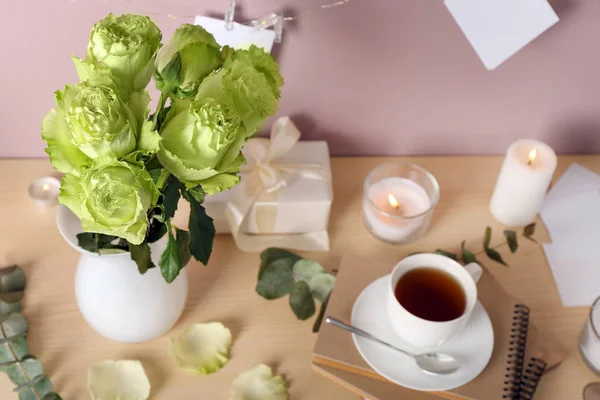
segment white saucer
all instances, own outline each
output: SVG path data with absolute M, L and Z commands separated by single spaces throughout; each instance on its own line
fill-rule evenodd
M 413 360 L 408 357 L 369 340 L 353 335 L 354 342 L 363 359 L 378 373 L 396 384 L 412 389 L 424 391 L 445 391 L 461 386 L 475 379 L 486 367 L 491 357 L 494 345 L 494 337 L 492 325 L 489 317 L 483 306 L 478 301 L 467 325 L 459 335 L 449 340 L 434 350 L 450 354 L 460 362 L 461 367 L 458 372 L 448 375 L 434 375 L 421 371 Z M 387 285 L 390 279 L 388 275 L 373 282 L 363 290 L 355 302 L 352 312 L 352 324 L 399 348 L 414 351 L 413 347 L 396 335 L 389 321 L 387 311 Z

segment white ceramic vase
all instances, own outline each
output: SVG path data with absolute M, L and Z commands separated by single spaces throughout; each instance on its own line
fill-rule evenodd
M 101 255 L 87 251 L 79 247 L 76 235 L 82 231 L 79 219 L 67 207 L 60 205 L 57 210 L 57 225 L 62 236 L 80 255 L 75 280 L 75 290 L 77 304 L 84 318 L 93 329 L 104 337 L 123 343 L 135 343 L 147 341 L 160 337 L 174 326 L 182 314 L 188 294 L 188 282 L 186 269 L 182 270 L 177 278 L 170 285 L 165 281 L 158 267 L 150 269 L 143 275 L 138 272 L 137 266 L 128 253 Z M 158 266 L 158 260 L 166 245 L 166 237 L 150 245 L 153 263 Z

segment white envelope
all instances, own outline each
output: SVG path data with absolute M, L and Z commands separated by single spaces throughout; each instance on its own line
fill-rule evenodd
M 557 16 L 547 0 L 445 0 L 446 6 L 483 62 L 488 70 L 494 69 L 554 24 L 559 20 Z
M 584 241 L 556 244 L 542 244 L 551 270 L 555 279 L 562 302 L 565 307 L 588 306 L 600 295 L 600 257 L 598 257 L 597 242 L 593 243 L 592 240 L 582 240 Z

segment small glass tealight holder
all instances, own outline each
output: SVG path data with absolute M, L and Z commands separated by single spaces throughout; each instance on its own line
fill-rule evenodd
M 580 336 L 579 346 L 581 355 L 588 367 L 596 374 L 600 376 L 600 296 L 593 303 L 584 327 Z
M 415 164 L 395 162 L 380 165 L 369 173 L 364 182 L 363 207 L 363 221 L 368 231 L 378 239 L 391 244 L 404 244 L 412 242 L 423 236 L 427 230 L 434 210 L 439 200 L 439 186 L 437 181 L 431 173 Z
M 35 179 L 29 186 L 28 191 L 29 196 L 36 206 L 40 208 L 48 208 L 57 205 L 60 188 L 60 181 L 56 178 L 49 176 Z

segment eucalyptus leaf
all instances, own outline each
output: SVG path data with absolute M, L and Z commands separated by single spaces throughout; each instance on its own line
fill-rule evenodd
M 301 320 L 305 320 L 314 315 L 316 309 L 314 300 L 311 294 L 311 291 L 308 284 L 303 281 L 299 281 L 294 284 L 292 291 L 290 292 L 289 303 L 295 315 Z
M 46 395 L 45 395 L 42 400 L 63 400 L 61 396 L 56 393 L 50 393 Z
M 52 384 L 48 377 L 44 376 L 39 376 L 28 383 L 20 386 L 14 389 L 15 392 L 18 392 L 19 400 L 39 400 L 53 393 L 52 391 L 53 389 Z
M 170 176 L 165 187 L 164 192 L 163 201 L 164 219 L 167 220 L 171 219 L 174 215 L 177 208 L 180 197 L 179 184 L 178 180 L 174 176 Z
M 276 260 L 286 258 L 291 260 L 292 264 L 294 264 L 302 258 L 296 254 L 283 249 L 277 248 L 268 248 L 261 252 L 260 256 L 261 260 L 261 264 L 259 270 L 258 279 L 260 279 L 265 268 L 266 268 L 272 263 Z
M 502 258 L 502 256 L 495 250 L 491 248 L 488 248 L 486 251 L 487 256 L 491 259 L 506 266 L 508 266 Z
M 466 264 L 477 262 L 476 256 L 470 251 L 466 248 L 466 241 L 461 242 L 461 250 L 463 262 Z
M 256 286 L 256 290 L 258 294 L 267 299 L 274 299 L 279 298 L 291 292 L 295 283 L 292 272 L 294 263 L 288 257 L 283 259 L 279 259 L 271 263 L 264 271 Z
M 321 324 L 324 317 L 329 300 L 331 296 L 328 296 L 325 300 L 325 301 L 321 303 L 320 310 L 318 315 L 315 321 L 312 329 L 313 333 L 317 333 L 320 329 Z
M 484 250 L 486 250 L 487 251 L 490 247 L 492 232 L 492 231 L 491 227 L 487 226 L 485 231 L 483 244 Z
M 19 267 L 15 265 L 13 266 L 0 269 L 0 315 L 7 314 L 17 311 L 20 311 L 20 302 L 23 298 L 26 281 L 24 271 Z
M 190 254 L 197 260 L 207 266 L 212 251 L 213 243 L 216 231 L 214 226 L 213 219 L 207 215 L 204 207 L 187 191 L 183 192 L 185 198 L 190 204 L 189 230 L 190 236 L 190 242 L 189 246 Z
M 131 259 L 137 264 L 138 270 L 141 274 L 145 274 L 148 270 L 155 267 L 152 261 L 151 256 L 151 250 L 147 242 L 143 242 L 139 245 L 135 245 L 131 244 L 129 246 Z
M 516 232 L 511 230 L 505 230 L 504 233 L 505 236 L 510 249 L 512 253 L 515 253 L 519 247 Z
M 456 261 L 458 260 L 458 256 L 454 253 L 449 252 L 441 249 L 439 249 L 435 251 L 435 254 L 438 254 L 452 259 Z
M 6 373 L 11 381 L 18 387 L 13 391 L 18 392 L 18 400 L 62 400 L 60 396 L 52 391 L 52 385 L 50 381 L 44 374 L 41 362 L 31 355 L 27 342 L 27 337 L 29 326 L 26 318 L 17 311 L 9 311 L 20 308 L 19 301 L 25 288 L 26 282 L 23 270 L 18 265 L 0 269 L 0 304 L 2 312 L 0 316 L 0 372 Z M 101 241 L 108 244 L 117 238 L 106 235 L 98 236 L 93 241 L 97 243 Z M 14 303 L 6 302 L 6 300 L 15 301 Z
M 174 236 L 170 230 L 168 233 L 168 240 L 167 245 L 160 258 L 159 264 L 163 277 L 167 283 L 173 282 L 179 274 L 180 270 L 182 269 L 182 265 L 180 260 L 179 251 L 178 245 Z
M 29 328 L 27 320 L 22 314 L 16 312 L 11 314 L 2 316 L 0 318 L 0 340 L 3 340 L 4 342 L 0 345 L 0 363 L 3 364 L 21 360 L 31 353 L 30 352 L 26 338 Z M 14 338 L 9 341 L 4 341 L 7 338 Z
M 32 356 L 27 356 L 22 361 L 18 361 L 9 365 L 4 371 L 9 377 L 14 384 L 18 386 L 27 385 L 31 380 L 44 375 L 42 364 L 38 359 Z
M 310 284 L 311 279 L 316 276 L 321 274 L 326 273 L 325 269 L 316 261 L 308 259 L 301 259 L 296 262 L 293 267 L 293 275 L 296 280 L 302 280 Z
M 531 223 L 524 228 L 523 235 L 526 238 L 536 243 L 537 243 L 537 241 L 531 237 L 535 233 L 536 223 Z
M 325 273 L 314 276 L 309 283 L 310 290 L 312 294 L 315 298 L 321 302 L 324 302 L 330 294 L 335 284 L 336 278 L 328 273 Z

